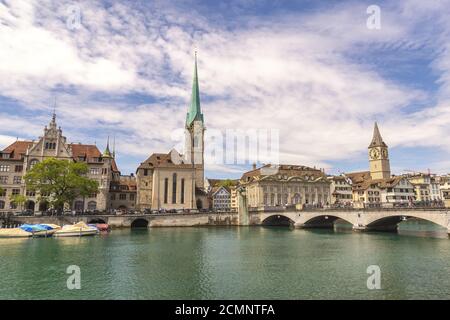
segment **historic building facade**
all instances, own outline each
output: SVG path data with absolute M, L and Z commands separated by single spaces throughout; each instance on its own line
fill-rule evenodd
M 305 166 L 297 165 L 282 165 L 276 166 L 268 164 L 260 168 L 249 171 L 243 174 L 240 180 L 240 185 L 245 186 L 247 194 L 247 200 L 250 207 L 269 207 L 278 206 L 297 205 L 302 207 L 306 206 L 326 206 L 331 203 L 330 188 L 330 182 L 323 171 Z
M 49 158 L 53 158 L 86 163 L 88 167 L 88 177 L 97 181 L 99 185 L 98 192 L 83 199 L 77 199 L 67 208 L 75 211 L 96 210 L 104 211 L 115 208 L 111 205 L 110 196 L 110 190 L 113 183 L 120 181 L 120 174 L 115 161 L 115 154 L 110 152 L 108 143 L 104 153 L 100 152 L 97 146 L 78 143 L 68 143 L 66 138 L 62 133 L 61 128 L 57 126 L 55 113 L 53 115 L 51 121 L 44 129 L 43 136 L 34 141 L 16 141 L 0 152 L 0 188 L 4 190 L 0 195 L 0 211 L 20 210 L 11 198 L 15 195 L 24 195 L 27 199 L 24 209 L 36 212 L 49 210 L 48 204 L 39 200 L 39 194 L 26 189 L 23 177 L 35 164 Z
M 344 206 L 351 206 L 353 201 L 352 182 L 349 178 L 344 175 L 337 176 L 333 176 L 327 177 L 331 183 L 330 187 L 331 189 L 331 204 L 335 205 Z
M 158 210 L 162 209 L 166 210 L 197 209 L 207 209 L 209 206 L 207 194 L 204 190 L 204 134 L 205 128 L 203 115 L 201 111 L 197 66 L 197 58 L 195 57 L 194 77 L 193 82 L 191 100 L 190 106 L 186 118 L 185 129 L 185 153 L 181 154 L 174 149 L 168 153 L 155 153 L 149 156 L 145 161 L 141 163 L 136 172 L 137 182 L 137 208 L 142 210 L 145 209 Z

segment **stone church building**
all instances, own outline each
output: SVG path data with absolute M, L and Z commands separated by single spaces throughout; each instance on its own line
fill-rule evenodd
M 207 195 L 204 190 L 204 135 L 205 127 L 203 115 L 201 111 L 197 66 L 197 59 L 195 56 L 195 62 L 193 83 L 190 106 L 186 117 L 185 130 L 185 154 L 180 154 L 177 150 L 173 149 L 167 153 L 153 153 L 143 162 L 139 166 L 136 171 L 137 185 L 137 208 L 141 210 L 148 209 L 155 210 L 166 209 L 164 210 L 201 209 L 209 207 Z

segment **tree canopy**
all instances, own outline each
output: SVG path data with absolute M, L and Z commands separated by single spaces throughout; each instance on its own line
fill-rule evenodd
M 24 177 L 27 189 L 31 191 L 39 192 L 41 201 L 47 201 L 54 209 L 62 209 L 65 203 L 71 205 L 76 198 L 81 196 L 84 197 L 97 192 L 98 190 L 98 182 L 87 177 L 88 167 L 86 163 L 78 163 L 65 160 L 60 160 L 53 158 L 48 158 L 41 162 L 36 164 L 28 171 Z

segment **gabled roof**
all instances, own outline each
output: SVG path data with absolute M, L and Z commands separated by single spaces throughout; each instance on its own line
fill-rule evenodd
M 185 160 L 180 158 L 181 163 L 177 164 L 172 161 L 172 159 L 171 152 L 167 153 L 154 153 L 143 162 L 142 162 L 138 168 L 138 169 L 142 169 L 165 168 L 193 168 L 193 165 L 189 163 L 185 163 L 184 161 Z
M 34 143 L 31 141 L 16 141 L 10 145 L 3 150 L 2 149 L 2 153 L 6 153 L 10 154 L 10 160 L 21 160 L 22 156 L 26 154 L 26 150 Z M 6 159 L 1 159 L 4 160 Z
M 73 158 L 76 160 L 81 157 L 85 158 L 88 162 L 93 160 L 91 159 L 95 158 L 99 158 L 102 157 L 102 154 L 96 145 L 73 144 L 68 144 L 71 149 Z

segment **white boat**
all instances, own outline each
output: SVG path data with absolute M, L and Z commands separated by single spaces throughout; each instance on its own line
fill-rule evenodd
M 33 234 L 30 232 L 25 231 L 20 228 L 0 228 L 0 238 L 24 238 L 31 237 Z
M 64 237 L 85 236 L 95 235 L 100 231 L 95 227 L 86 225 L 84 222 L 78 222 L 78 223 L 71 225 L 64 225 L 61 229 L 56 231 L 53 235 L 56 237 Z

